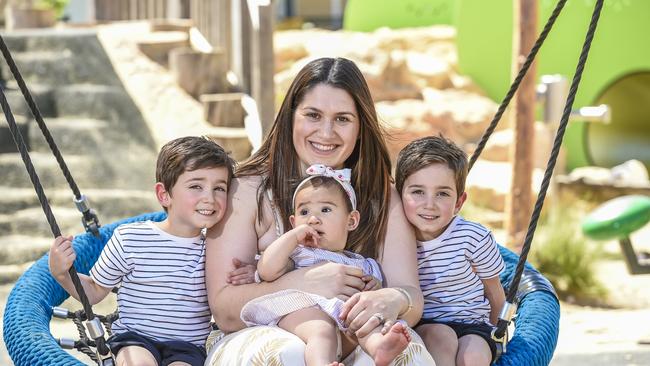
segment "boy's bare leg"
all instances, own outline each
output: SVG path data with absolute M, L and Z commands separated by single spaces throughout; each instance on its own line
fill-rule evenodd
M 458 352 L 459 344 L 457 336 L 454 330 L 449 326 L 442 324 L 425 324 L 416 328 L 416 332 L 420 335 L 427 349 L 432 356 L 437 366 L 456 366 L 456 356 Z
M 146 348 L 138 346 L 127 346 L 121 348 L 118 352 L 116 358 L 116 362 L 117 366 L 157 366 L 157 362 L 155 358 Z
M 489 345 L 481 336 L 470 334 L 459 338 L 458 343 L 459 344 L 456 359 L 456 364 L 459 366 L 473 365 L 480 366 L 489 366 L 492 360 L 492 354 Z
M 317 307 L 310 307 L 289 314 L 282 318 L 278 324 L 279 327 L 288 331 L 296 335 L 306 343 L 305 354 L 305 361 L 307 366 L 339 365 L 337 357 L 337 349 L 338 345 L 337 336 L 338 328 L 334 320 Z
M 411 340 L 411 337 L 406 328 L 402 323 L 396 322 L 390 328 L 386 334 L 381 333 L 382 326 L 377 327 L 368 335 L 358 340 L 363 349 L 372 357 L 376 366 L 386 366 L 392 362 L 408 345 Z

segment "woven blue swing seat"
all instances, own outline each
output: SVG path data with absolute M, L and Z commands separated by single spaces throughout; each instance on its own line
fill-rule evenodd
M 69 296 L 49 273 L 47 254 L 26 271 L 18 281 L 9 296 L 4 315 L 4 339 L 11 358 L 16 366 L 63 365 L 85 365 L 61 348 L 50 332 L 49 325 L 52 314 L 52 307 L 59 305 Z M 548 365 L 552 357 L 557 341 L 559 329 L 559 304 L 551 286 L 540 274 L 527 264 L 518 295 L 520 302 L 517 316 L 515 320 L 516 330 L 507 347 L 507 352 L 501 356 L 496 365 Z M 77 256 L 75 267 L 79 273 L 87 274 L 116 227 L 124 223 L 147 220 L 160 221 L 164 219 L 166 213 L 159 212 L 140 215 L 100 227 L 100 239 L 87 233 L 75 237 L 73 243 Z M 512 278 L 519 257 L 507 249 L 499 247 L 507 266 L 501 277 L 502 282 L 506 287 Z

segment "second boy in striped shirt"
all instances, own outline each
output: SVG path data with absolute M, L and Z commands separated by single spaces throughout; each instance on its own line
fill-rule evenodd
M 493 361 L 496 351 L 496 344 L 491 338 L 492 327 L 505 300 L 505 295 L 499 279 L 499 274 L 505 266 L 491 232 L 479 224 L 464 220 L 458 214 L 467 196 L 464 190 L 468 167 L 467 157 L 464 151 L 452 142 L 440 136 L 421 138 L 410 143 L 399 153 L 396 170 L 396 187 L 401 196 L 406 217 L 415 229 L 418 248 L 418 269 L 424 300 L 423 318 L 415 329 L 423 339 L 437 366 L 456 365 L 488 365 Z

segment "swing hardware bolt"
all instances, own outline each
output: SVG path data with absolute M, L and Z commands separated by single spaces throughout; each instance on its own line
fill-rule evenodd
M 75 198 L 73 198 L 73 202 L 74 202 L 78 210 L 83 213 L 89 210 L 90 206 L 87 197 L 83 194 L 81 194 L 79 199 Z
M 73 339 L 65 337 L 60 337 L 62 338 L 58 338 L 58 343 L 62 348 L 67 349 L 74 349 L 75 347 L 75 342 Z
M 499 315 L 499 319 L 505 320 L 509 324 L 514 316 L 517 310 L 517 306 L 518 305 L 507 302 L 505 302 L 503 307 Z
M 93 319 L 85 322 L 86 327 L 90 336 L 92 339 L 96 339 L 104 336 L 104 330 L 100 321 L 99 318 L 96 317 Z
M 52 307 L 52 315 L 57 318 L 66 319 L 70 316 L 70 312 L 68 309 L 61 307 L 56 306 L 58 307 Z

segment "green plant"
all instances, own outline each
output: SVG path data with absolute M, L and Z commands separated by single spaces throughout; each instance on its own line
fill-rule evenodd
M 36 8 L 49 9 L 53 9 L 59 19 L 62 16 L 63 12 L 69 1 L 70 0 L 37 0 L 35 4 Z
M 556 289 L 561 299 L 572 300 L 582 303 L 602 304 L 607 293 L 604 287 L 597 278 L 595 264 L 601 258 L 602 248 L 596 244 L 587 241 L 581 233 L 579 213 L 567 207 L 556 206 L 548 211 L 544 220 L 536 230 L 536 234 L 529 259 L 531 263 L 551 281 Z

